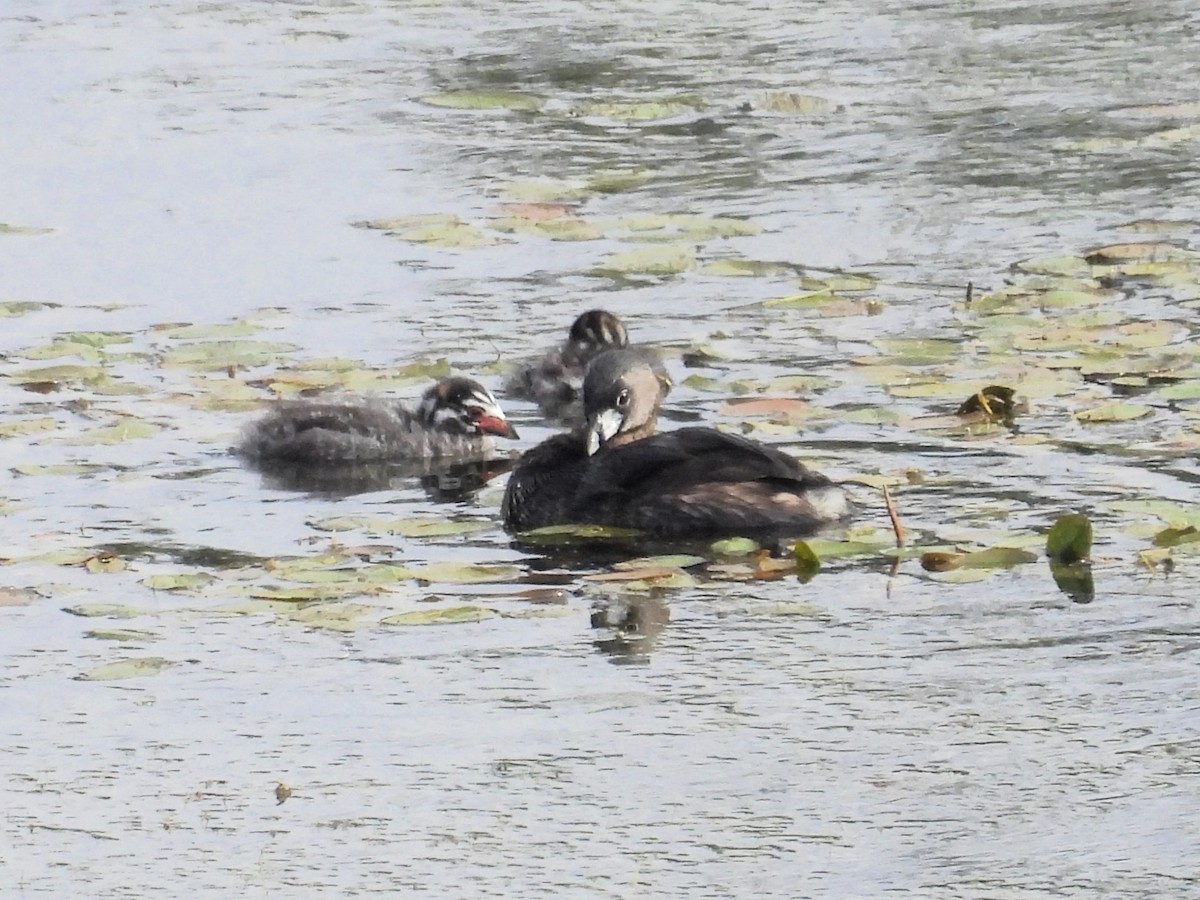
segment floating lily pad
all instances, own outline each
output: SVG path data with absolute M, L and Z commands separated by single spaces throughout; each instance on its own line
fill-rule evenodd
M 210 371 L 233 368 L 250 368 L 280 363 L 284 357 L 298 349 L 295 345 L 278 342 L 235 340 L 217 340 L 184 344 L 166 351 L 161 362 L 166 367 L 195 369 Z
M 604 118 L 629 122 L 640 122 L 671 118 L 696 111 L 692 104 L 674 101 L 647 101 L 645 102 L 592 102 L 581 105 L 577 111 L 581 116 Z
M 376 534 L 401 535 L 407 537 L 440 537 L 475 533 L 488 530 L 495 526 L 490 523 L 477 520 L 464 520 L 456 521 L 435 518 L 419 519 L 400 519 L 360 516 L 336 516 L 308 523 L 317 530 L 340 532 L 360 529 Z
M 623 569 L 611 572 L 584 576 L 584 581 L 591 582 L 607 582 L 652 581 L 671 579 L 683 572 L 680 568 L 667 566 L 647 566 L 638 568 Z
M 60 304 L 49 303 L 34 301 L 5 301 L 0 303 L 0 318 L 21 316 L 33 312 L 49 308 L 56 308 Z
M 782 275 L 788 275 L 793 272 L 793 268 L 786 264 L 770 261 L 764 261 L 741 258 L 720 258 L 704 265 L 701 270 L 704 274 L 725 277 L 756 277 Z M 782 305 L 768 301 L 765 305 Z
M 186 591 L 195 590 L 203 587 L 215 580 L 215 576 L 209 573 L 199 572 L 197 573 L 181 573 L 169 574 L 165 573 L 149 576 L 141 580 L 142 585 L 152 590 L 171 591 Z
M 84 636 L 91 639 L 106 640 L 121 642 L 146 642 L 160 640 L 162 636 L 152 632 L 132 629 L 94 629 L 84 632 Z
M 648 183 L 652 177 L 652 173 L 644 170 L 611 170 L 595 172 L 586 179 L 585 188 L 588 192 L 604 194 L 613 194 L 636 189 Z
M 55 229 L 46 227 L 24 226 L 14 225 L 6 223 L 0 223 L 0 234 L 5 235 L 21 235 L 28 236 L 43 235 L 52 233 Z
M 381 619 L 382 625 L 408 626 L 443 625 L 479 622 L 497 616 L 495 611 L 484 607 L 467 605 L 447 608 L 438 608 L 401 613 Z
M 710 546 L 711 553 L 722 556 L 744 556 L 758 551 L 761 547 L 757 542 L 749 538 L 735 537 L 715 541 Z
M 108 376 L 100 366 L 65 364 L 54 366 L 20 370 L 5 376 L 9 380 L 22 384 L 77 385 L 91 385 L 105 380 Z
M 1104 246 L 1092 249 L 1084 257 L 1089 264 L 1099 264 L 1120 263 L 1134 261 L 1142 262 L 1170 260 L 1190 257 L 1192 254 L 1172 244 L 1161 242 L 1131 242 Z
M 64 612 L 81 617 L 131 618 L 145 615 L 149 612 L 144 609 L 139 609 L 122 604 L 100 603 L 86 603 L 64 608 Z
M 792 555 L 795 561 L 797 575 L 803 583 L 812 579 L 819 571 L 821 564 L 820 557 L 807 541 L 802 540 L 795 543 L 792 548 Z
M 1076 413 L 1075 417 L 1078 421 L 1090 423 L 1099 423 L 1129 421 L 1145 417 L 1153 412 L 1153 408 L 1142 404 L 1126 402 L 1113 402 Z
M 23 464 L 12 467 L 11 471 L 17 474 L 28 476 L 57 475 L 88 475 L 103 471 L 106 467 L 96 464 L 72 463 L 39 465 L 35 464 Z
M 609 540 L 626 541 L 642 536 L 639 530 L 609 526 L 581 524 L 565 524 L 542 527 L 520 533 L 519 538 L 522 542 L 539 545 L 559 545 L 598 540 L 604 541 Z
M 451 91 L 428 95 L 419 98 L 419 102 L 430 106 L 458 110 L 492 110 L 501 109 L 530 112 L 540 110 L 543 101 L 538 97 L 523 93 L 503 91 Z
M 288 613 L 287 618 L 309 627 L 338 632 L 348 632 L 358 629 L 364 624 L 361 620 L 366 614 L 376 611 L 377 607 L 366 604 L 341 602 L 339 603 L 321 603 L 292 610 Z
M 201 340 L 242 338 L 256 333 L 262 330 L 262 324 L 241 320 L 219 323 L 175 325 L 153 330 L 157 335 L 173 340 Z
M 690 246 L 671 244 L 659 245 L 611 254 L 596 267 L 600 273 L 659 275 L 674 275 L 693 268 L 696 264 L 696 257 Z
M 163 430 L 163 426 L 131 417 L 126 417 L 111 425 L 86 430 L 70 443 L 81 445 L 119 444 L 131 440 L 153 436 Z
M 705 564 L 708 560 L 702 556 L 690 554 L 671 554 L 651 557 L 642 557 L 617 563 L 612 568 L 619 570 L 630 570 L 660 567 L 685 569 Z
M 488 565 L 464 563 L 440 562 L 411 568 L 414 577 L 428 582 L 443 583 L 459 583 L 463 584 L 514 581 L 520 576 L 520 569 L 509 565 Z
M 494 245 L 502 242 L 502 239 L 470 223 L 458 222 L 450 224 L 427 225 L 388 233 L 402 241 L 446 248 L 473 248 Z
M 787 115 L 800 116 L 821 115 L 831 113 L 839 109 L 837 104 L 823 97 L 798 93 L 779 91 L 773 91 L 765 94 L 759 99 L 758 108 L 767 111 Z
M 583 200 L 591 196 L 597 189 L 575 182 L 547 179 L 513 182 L 504 187 L 502 192 L 505 196 L 516 200 L 530 202 L 558 202 Z
M 78 681 L 111 681 L 152 675 L 177 664 L 173 661 L 157 657 L 123 659 L 105 664 L 76 677 Z
M 57 421 L 51 417 L 36 417 L 16 420 L 0 423 L 0 437 L 8 437 L 35 434 L 53 430 L 57 427 Z

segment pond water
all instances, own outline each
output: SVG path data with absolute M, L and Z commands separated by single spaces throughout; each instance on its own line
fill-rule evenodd
M 455 896 L 1200 897 L 1196 564 L 1200 266 L 1197 254 L 1200 12 L 1192 2 L 661 3 L 109 2 L 9 0 L 0 16 L 0 145 L 6 175 L 0 234 L 0 776 L 6 785 L 0 877 L 5 896 L 339 896 L 386 892 Z M 241 426 L 274 394 L 333 384 L 412 397 L 446 367 L 501 387 L 505 365 L 557 342 L 576 313 L 600 305 L 623 317 L 636 341 L 661 345 L 675 381 L 666 419 L 719 424 L 783 446 L 851 486 L 858 513 L 847 543 L 823 544 L 816 578 L 704 547 L 685 569 L 652 581 L 596 580 L 641 550 L 515 546 L 497 525 L 503 475 L 463 497 L 400 476 L 358 492 L 292 490 L 243 467 L 226 451 Z M 1051 523 L 1072 510 L 1093 520 L 1092 589 L 1059 588 L 1041 551 Z M 888 483 L 913 549 L 1004 549 L 1007 565 L 928 573 L 915 556 L 896 560 L 880 485 Z M 965 422 L 954 409 L 987 383 L 1013 386 L 1023 403 L 1014 423 Z M 528 403 L 507 402 L 526 447 L 553 432 Z

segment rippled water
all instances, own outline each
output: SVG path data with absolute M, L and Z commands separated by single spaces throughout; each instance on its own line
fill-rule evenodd
M 854 363 L 897 336 L 986 341 L 961 308 L 966 283 L 999 288 L 1014 261 L 1130 239 L 1114 227 L 1135 218 L 1185 219 L 1172 240 L 1196 241 L 1197 141 L 1153 136 L 1195 122 L 1199 14 L 1192 3 L 499 3 L 40 3 L 11 0 L 0 16 L 0 145 L 6 178 L 0 222 L 49 234 L 0 234 L 0 300 L 54 304 L 0 320 L 0 423 L 44 415 L 51 433 L 0 437 L 0 585 L 0 727 L 5 795 L 0 873 L 4 896 L 302 896 L 359 894 L 862 897 L 1200 896 L 1195 788 L 1200 761 L 1193 556 L 1180 556 L 1171 574 L 1135 563 L 1149 539 L 1107 501 L 1146 497 L 1196 503 L 1195 471 L 1189 403 L 1156 406 L 1154 417 L 1091 429 L 1074 422 L 1075 398 L 1044 398 L 1021 420 L 1019 440 L 942 438 L 849 415 L 879 405 L 916 415 L 949 411 L 944 401 L 888 397 Z M 765 433 L 840 478 L 920 469 L 925 482 L 895 492 L 910 532 L 943 541 L 1046 528 L 1065 509 L 1088 511 L 1097 523 L 1094 602 L 1073 604 L 1038 562 L 962 586 L 932 580 L 912 561 L 831 561 L 815 579 L 736 582 L 700 573 L 691 587 L 625 595 L 584 580 L 613 558 L 532 553 L 512 546 L 495 523 L 502 481 L 466 501 L 438 504 L 415 481 L 345 498 L 277 490 L 224 452 L 248 412 L 200 403 L 226 376 L 159 364 L 175 345 L 163 323 L 221 324 L 252 312 L 267 339 L 293 344 L 280 363 L 341 356 L 377 367 L 443 358 L 499 387 L 499 363 L 550 345 L 580 309 L 602 305 L 624 317 L 636 339 L 667 345 L 682 381 L 678 349 L 706 343 L 725 357 L 700 373 L 717 381 L 829 372 L 835 383 L 812 401 L 832 415 L 791 433 Z M 351 223 L 422 212 L 490 217 L 512 180 L 586 178 L 639 172 L 645 184 L 587 200 L 590 217 L 689 212 L 751 219 L 763 233 L 704 244 L 702 262 L 733 255 L 791 264 L 772 276 L 610 277 L 592 271 L 620 242 L 526 240 L 458 251 L 398 241 Z M 387 611 L 474 602 L 505 615 L 457 627 L 313 629 L 284 611 L 240 608 L 239 565 L 326 550 L 334 539 L 410 566 L 451 561 L 516 566 L 514 578 L 474 585 L 407 580 L 364 600 Z M 27 352 L 63 333 L 126 332 L 131 356 L 108 363 L 134 396 L 78 388 L 33 395 L 8 376 L 38 364 Z M 816 318 L 759 301 L 798 292 L 795 269 L 864 271 L 879 279 L 880 315 Z M 334 514 L 454 519 L 483 529 L 430 540 L 319 531 L 311 524 Z M 1192 348 L 1195 311 L 1174 288 L 1134 286 L 1111 303 L 1123 316 L 1178 325 L 1177 350 Z M 440 91 L 517 90 L 546 98 L 541 113 L 444 110 L 418 101 Z M 681 100 L 695 111 L 659 121 L 621 122 L 577 112 L 587 103 Z M 154 436 L 113 445 L 80 445 L 81 431 L 127 413 L 163 426 Z M 667 415 L 713 422 L 730 394 L 680 384 Z M 39 552 L 114 549 L 130 568 L 106 574 L 29 558 Z M 770 115 L 760 105 L 769 90 L 819 95 L 839 107 L 823 116 Z M 148 590 L 140 579 L 177 570 L 236 573 L 195 594 Z M 120 658 L 170 661 L 152 678 L 72 680 Z M 551 433 L 529 406 L 508 405 L 528 443 Z M 79 475 L 16 474 L 16 466 L 87 462 L 101 467 Z M 877 493 L 856 488 L 861 521 L 887 530 Z M 114 603 L 134 618 L 68 616 L 62 607 Z M 103 640 L 102 629 L 139 629 L 141 639 Z M 255 381 L 275 365 L 232 371 L 234 380 Z M 1106 381 L 1085 388 L 1098 401 L 1119 391 Z

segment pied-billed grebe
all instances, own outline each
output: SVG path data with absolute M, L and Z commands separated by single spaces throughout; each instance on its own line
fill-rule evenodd
M 582 416 L 581 391 L 585 372 L 589 362 L 599 354 L 610 349 L 628 346 L 628 335 L 622 322 L 610 312 L 596 309 L 580 314 L 572 324 L 567 340 L 538 359 L 523 365 L 512 373 L 505 386 L 506 393 L 517 398 L 535 401 L 546 417 L 577 422 Z
M 594 359 L 583 385 L 586 425 L 573 433 L 553 436 L 525 454 L 513 470 L 501 509 L 506 529 L 517 532 L 555 524 L 595 524 L 638 529 L 651 536 L 676 537 L 691 535 L 774 533 L 792 535 L 808 534 L 847 515 L 846 494 L 825 476 L 808 470 L 793 457 L 769 446 L 710 428 L 692 427 L 655 434 L 655 418 L 665 390 L 653 358 L 634 350 L 612 350 Z
M 518 433 L 508 421 L 493 395 L 477 382 L 463 377 L 443 378 L 425 392 L 415 412 L 397 403 L 378 399 L 280 401 L 265 416 L 247 426 L 234 450 L 243 456 L 262 461 L 285 461 L 304 464 L 327 463 L 360 463 L 376 461 L 433 459 L 462 461 L 481 458 L 491 452 L 491 434 L 514 439 Z

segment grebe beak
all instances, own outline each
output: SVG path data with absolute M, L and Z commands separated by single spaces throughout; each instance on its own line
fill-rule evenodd
M 622 413 L 612 408 L 600 411 L 589 421 L 587 431 L 587 451 L 589 455 L 594 455 L 602 446 L 619 432 L 624 421 Z
M 516 440 L 519 436 L 517 430 L 502 416 L 492 415 L 484 415 L 474 420 L 474 424 L 481 433 L 493 435 Z

